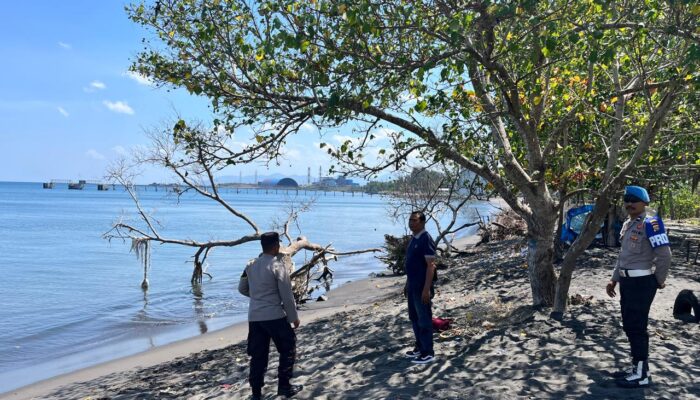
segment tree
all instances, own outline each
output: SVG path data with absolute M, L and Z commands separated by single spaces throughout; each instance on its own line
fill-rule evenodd
M 195 249 L 191 282 L 194 286 L 202 283 L 206 258 L 213 249 L 220 247 L 233 247 L 252 241 L 258 241 L 263 232 L 255 221 L 235 207 L 230 200 L 225 198 L 215 178 L 216 173 L 228 166 L 230 157 L 256 159 L 264 156 L 264 141 L 240 148 L 232 147 L 230 134 L 219 129 L 207 129 L 200 124 L 189 126 L 182 120 L 177 120 L 174 129 L 152 130 L 149 134 L 151 146 L 135 154 L 132 161 L 121 160 L 110 167 L 108 173 L 109 179 L 123 186 L 131 197 L 137 209 L 137 221 L 133 222 L 122 219 L 116 222 L 110 230 L 103 235 L 105 239 L 131 240 L 133 250 L 144 265 L 144 279 L 141 285 L 145 291 L 148 287 L 149 249 L 151 243 L 185 246 Z M 175 189 L 178 196 L 189 191 L 217 203 L 231 214 L 231 216 L 250 231 L 235 239 L 202 241 L 169 237 L 159 229 L 160 225 L 141 205 L 134 184 L 134 179 L 139 168 L 147 164 L 164 167 L 172 173 L 179 183 Z M 288 242 L 281 247 L 281 257 L 292 278 L 294 295 L 297 301 L 304 301 L 310 293 L 310 280 L 317 275 L 322 282 L 333 277 L 328 265 L 328 261 L 337 257 L 368 252 L 378 252 L 382 249 L 374 248 L 345 252 L 339 252 L 329 245 L 323 245 L 313 242 L 302 236 L 292 239 L 289 228 L 298 223 L 299 214 L 309 210 L 314 199 L 299 203 L 291 202 L 287 206 L 287 219 L 275 223 L 275 227 Z M 301 250 L 312 251 L 312 258 L 295 271 L 292 259 Z
M 479 199 L 486 196 L 483 190 L 483 182 L 474 175 L 470 180 L 466 173 L 456 166 L 443 163 L 432 168 L 415 168 L 409 174 L 394 181 L 395 187 L 393 192 L 385 196 L 389 204 L 389 214 L 397 222 L 404 223 L 413 211 L 423 211 L 435 227 L 437 234 L 434 242 L 443 244 L 443 251 L 449 253 L 454 249 L 451 238 L 456 233 L 466 228 L 479 224 L 479 222 L 469 222 L 457 224 L 459 217 L 465 214 L 470 200 Z
M 172 85 L 209 98 L 219 123 L 231 130 L 237 126 L 274 124 L 275 130 L 254 137 L 257 142 L 279 143 L 305 123 L 314 123 L 321 128 L 345 126 L 353 129 L 355 139 L 329 151 L 353 171 L 371 173 L 400 166 L 416 154 L 426 160 L 449 160 L 483 178 L 527 222 L 529 242 L 528 267 L 534 306 L 552 306 L 559 317 L 565 308 L 575 260 L 592 241 L 610 203 L 646 155 L 663 127 L 671 137 L 690 129 L 681 117 L 683 107 L 696 110 L 700 45 L 697 23 L 700 7 L 691 1 L 633 0 L 605 2 L 594 0 L 500 1 L 312 0 L 223 1 L 164 0 L 134 5 L 127 10 L 134 21 L 150 29 L 156 35 L 134 62 L 133 69 L 164 85 Z M 558 277 L 552 263 L 554 229 L 565 199 L 581 190 L 593 191 L 595 206 L 582 233 L 565 254 Z M 367 149 L 382 147 L 372 158 L 365 157 Z M 378 136 L 378 128 L 392 129 Z

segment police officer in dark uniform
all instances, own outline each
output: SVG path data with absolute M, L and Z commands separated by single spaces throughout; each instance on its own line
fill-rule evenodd
M 629 388 L 649 386 L 651 380 L 648 363 L 649 336 L 647 330 L 649 311 L 657 290 L 664 288 L 671 261 L 671 254 L 668 237 L 661 219 L 655 216 L 647 216 L 646 207 L 650 201 L 647 190 L 638 186 L 627 186 L 624 195 L 624 206 L 630 217 L 623 225 L 620 235 L 621 251 L 611 279 L 606 288 L 607 294 L 611 297 L 616 296 L 615 287 L 619 281 L 620 287 L 620 301 L 623 327 L 630 344 L 632 360 L 631 366 L 613 374 L 619 386 Z

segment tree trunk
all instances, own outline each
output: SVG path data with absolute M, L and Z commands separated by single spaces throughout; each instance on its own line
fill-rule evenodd
M 540 219 L 540 223 L 535 226 L 530 225 L 528 231 L 530 238 L 528 241 L 528 274 L 531 285 L 534 307 L 547 307 L 553 304 L 555 293 L 555 275 L 553 265 L 554 248 L 553 237 L 556 214 L 554 218 Z
M 608 208 L 607 223 L 607 228 L 605 244 L 609 247 L 615 247 L 617 240 L 616 234 L 615 227 L 617 220 L 617 206 L 614 204 Z
M 558 261 L 562 260 L 565 248 L 561 238 L 564 223 L 565 205 L 566 201 L 560 201 L 557 212 L 558 216 L 555 234 L 553 238 L 554 248 L 554 260 Z M 560 193 L 559 198 L 563 200 L 566 196 L 566 191 L 562 190 Z
M 609 200 L 604 197 L 602 197 L 597 200 L 596 206 L 588 217 L 580 235 L 577 238 L 567 252 L 562 263 L 560 272 L 556 287 L 556 295 L 553 304 L 552 318 L 561 320 L 567 304 L 570 285 L 573 272 L 576 266 L 576 262 L 579 257 L 588 247 L 594 239 L 597 233 L 600 229 L 600 225 L 608 213 L 611 205 Z
M 531 212 L 525 219 L 527 224 L 528 250 L 527 259 L 529 280 L 531 285 L 533 308 L 551 307 L 554 301 L 556 278 L 553 265 L 554 255 L 554 243 L 553 239 L 557 220 L 557 206 L 546 200 L 546 196 L 540 196 L 530 202 Z
M 669 211 L 670 217 L 670 219 L 675 219 L 675 208 L 673 198 L 673 190 L 669 190 L 669 205 L 670 213 Z

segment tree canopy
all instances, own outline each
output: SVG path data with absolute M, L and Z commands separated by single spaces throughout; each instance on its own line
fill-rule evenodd
M 411 156 L 433 161 L 448 160 L 482 177 L 527 222 L 530 241 L 528 262 L 534 305 L 553 305 L 560 313 L 565 307 L 574 261 L 592 240 L 611 202 L 628 179 L 646 171 L 664 175 L 700 166 L 697 123 L 700 49 L 699 4 L 688 0 L 547 0 L 477 1 L 454 0 L 312 0 L 308 1 L 158 0 L 129 6 L 129 17 L 155 33 L 131 68 L 160 84 L 186 88 L 191 93 L 209 98 L 215 115 L 213 125 L 234 133 L 242 125 L 258 127 L 246 149 L 228 155 L 229 165 L 278 154 L 286 138 L 308 122 L 322 128 L 345 126 L 354 136 L 338 148 L 328 149 L 349 171 L 368 174 L 404 165 Z M 553 235 L 558 213 L 569 196 L 580 190 L 592 191 L 597 203 L 584 230 L 566 254 L 558 278 L 552 264 Z M 195 141 L 182 122 L 172 130 L 178 140 Z M 367 149 L 379 148 L 368 158 Z

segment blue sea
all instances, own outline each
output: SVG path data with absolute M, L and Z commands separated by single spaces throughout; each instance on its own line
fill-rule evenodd
M 194 249 L 173 245 L 153 245 L 151 253 L 150 287 L 146 293 L 140 288 L 143 272 L 141 264 L 130 250 L 131 243 L 118 240 L 107 241 L 101 237 L 120 217 L 139 225 L 134 204 L 124 190 L 97 191 L 95 185 L 88 185 L 82 190 L 68 190 L 65 184 L 57 184 L 53 190 L 43 189 L 41 183 L 20 183 L 0 182 L 0 267 L 4 281 L 0 287 L 0 393 L 41 380 L 225 327 L 245 320 L 248 300 L 236 292 L 237 282 L 245 263 L 259 253 L 259 243 L 250 243 L 232 248 L 214 249 L 209 255 L 205 269 L 213 278 L 205 277 L 200 289 L 194 289 L 190 283 Z M 386 198 L 359 193 L 252 190 L 225 189 L 224 196 L 233 206 L 257 222 L 262 230 L 270 230 L 276 221 L 285 219 L 288 204 L 316 198 L 312 209 L 300 216 L 299 227 L 310 240 L 325 245 L 331 243 L 339 252 L 382 246 L 385 234 L 406 234 L 405 224 L 395 222 L 389 216 Z M 162 236 L 175 239 L 230 240 L 253 232 L 249 226 L 210 200 L 187 193 L 179 198 L 161 188 L 141 187 L 137 192 L 143 208 L 152 213 Z M 387 269 L 372 253 L 342 258 L 331 265 L 335 271 L 334 286 Z M 490 214 L 494 209 L 487 203 L 475 201 L 463 221 Z M 311 255 L 300 253 L 296 259 L 298 265 Z M 474 233 L 474 227 L 459 236 Z

